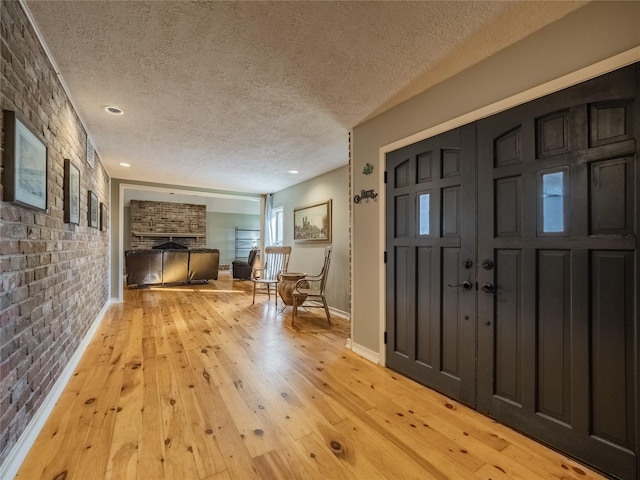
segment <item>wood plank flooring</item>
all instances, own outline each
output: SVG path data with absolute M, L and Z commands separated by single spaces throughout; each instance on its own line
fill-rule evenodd
M 232 280 L 227 273 L 206 285 L 125 290 L 125 303 L 112 306 L 19 472 L 16 479 L 77 480 L 110 479 L 168 480 L 303 479 L 601 479 L 597 473 L 439 394 L 359 357 L 345 348 L 350 324 L 335 317 L 330 328 L 320 310 L 302 311 L 292 328 L 290 306 L 281 315 L 267 296 L 259 296 L 251 306 L 251 283 Z

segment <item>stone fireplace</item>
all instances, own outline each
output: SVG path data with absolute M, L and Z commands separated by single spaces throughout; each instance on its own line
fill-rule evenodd
M 167 242 L 173 242 L 191 248 L 206 248 L 206 206 L 189 204 L 134 200 L 130 201 L 130 249 L 148 249 Z

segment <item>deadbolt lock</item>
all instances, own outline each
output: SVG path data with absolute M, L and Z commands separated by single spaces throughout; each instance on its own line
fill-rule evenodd
M 491 270 L 495 267 L 495 263 L 491 260 L 487 259 L 482 262 L 482 268 L 486 270 Z

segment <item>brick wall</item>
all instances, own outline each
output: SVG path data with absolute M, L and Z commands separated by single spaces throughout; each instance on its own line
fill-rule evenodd
M 0 203 L 0 465 L 4 460 L 52 387 L 108 299 L 108 232 L 87 226 L 87 190 L 96 191 L 100 201 L 109 206 L 109 178 L 96 155 L 94 168 L 86 163 L 86 133 L 18 2 L 1 1 L 0 6 L 0 64 L 1 108 L 16 111 L 26 125 L 44 141 L 48 148 L 48 211 L 42 212 L 23 208 L 7 202 Z M 80 225 L 64 224 L 63 196 L 64 158 L 70 158 L 81 171 Z M 4 191 L 5 174 L 4 165 L 0 162 L 1 198 Z M 0 117 L 0 127 L 4 133 L 4 124 Z
M 136 233 L 149 232 L 157 233 L 161 232 L 182 235 L 198 235 L 193 237 L 175 237 L 171 240 L 190 248 L 204 248 L 206 244 L 206 206 L 178 203 L 131 200 L 130 205 L 130 229 L 131 233 L 130 244 L 130 249 L 138 249 L 151 248 L 156 245 L 170 241 L 170 236 L 152 237 L 136 235 Z

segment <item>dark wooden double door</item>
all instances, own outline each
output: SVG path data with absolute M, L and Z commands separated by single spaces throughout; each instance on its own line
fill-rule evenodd
M 640 167 L 637 138 L 640 123 L 639 68 L 634 65 L 390 153 L 386 156 L 387 280 L 387 366 L 621 479 L 635 479 L 640 472 L 637 456 L 638 450 L 640 257 L 638 250 Z

